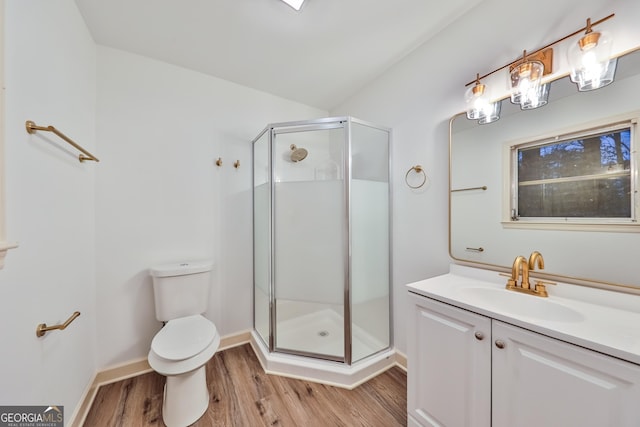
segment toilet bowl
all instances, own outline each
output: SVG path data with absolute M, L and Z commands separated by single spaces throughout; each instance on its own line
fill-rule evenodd
M 205 365 L 214 355 L 220 344 L 220 338 L 214 324 L 199 314 L 169 321 L 154 337 L 148 357 L 148 361 L 153 370 L 167 377 L 165 387 L 163 399 L 163 420 L 168 427 L 187 426 L 198 420 L 206 411 L 208 407 L 209 395 L 206 380 L 206 369 Z
M 201 262 L 173 264 L 150 269 L 154 284 L 154 294 L 156 306 L 156 318 L 166 323 L 153 338 L 147 360 L 153 370 L 166 377 L 163 399 L 162 416 L 167 427 L 184 427 L 194 423 L 206 412 L 209 402 L 206 371 L 206 364 L 214 355 L 220 345 L 220 337 L 214 324 L 202 315 L 208 303 L 208 297 L 210 264 Z

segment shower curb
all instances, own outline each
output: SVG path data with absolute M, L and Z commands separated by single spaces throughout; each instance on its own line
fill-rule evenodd
M 276 375 L 338 387 L 351 390 L 393 367 L 397 366 L 406 371 L 406 357 L 392 348 L 386 350 L 371 356 L 350 366 L 341 363 L 284 354 L 269 354 L 254 330 L 251 334 L 250 344 L 264 371 L 268 374 Z

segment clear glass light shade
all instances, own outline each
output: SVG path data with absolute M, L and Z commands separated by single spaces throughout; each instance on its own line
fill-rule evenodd
M 617 63 L 617 59 L 611 59 L 611 54 L 612 40 L 609 34 L 605 32 L 591 32 L 586 34 L 570 46 L 567 53 L 569 64 L 571 68 L 570 77 L 573 82 L 577 84 L 579 91 L 585 91 L 594 90 L 605 86 L 613 82 Z
M 485 89 L 486 89 L 485 84 L 477 84 L 474 86 L 469 88 L 465 93 L 466 113 L 468 119 L 475 120 L 485 116 L 491 104 Z
M 551 84 L 547 83 L 538 87 L 536 92 L 527 93 L 526 96 L 522 96 L 520 100 L 520 108 L 523 110 L 533 109 L 541 107 L 548 103 L 550 88 Z
M 300 10 L 305 0 L 281 0 L 283 1 L 287 4 L 293 8 L 298 11 Z
M 497 121 L 500 117 L 502 101 L 497 101 L 490 104 L 488 108 L 485 111 L 485 115 L 477 120 L 480 125 L 485 124 L 491 123 Z
M 530 104 L 539 98 L 542 77 L 544 72 L 544 65 L 538 61 L 527 61 L 513 68 L 509 76 L 509 80 L 511 91 L 511 102 L 522 106 L 526 104 Z

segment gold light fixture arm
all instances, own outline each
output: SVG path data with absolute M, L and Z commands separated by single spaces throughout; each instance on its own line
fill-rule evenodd
M 587 30 L 591 31 L 591 28 L 614 17 L 616 15 L 613 13 L 601 19 L 591 23 L 590 17 L 587 21 L 587 26 L 583 27 L 576 31 L 550 43 L 538 49 L 533 52 L 528 54 L 529 58 L 537 57 L 540 53 L 544 51 L 550 47 L 576 35 L 582 32 Z M 519 59 L 514 62 L 507 64 L 488 73 L 466 84 L 465 87 L 475 83 L 478 80 L 482 80 L 491 75 L 508 67 L 511 67 L 517 64 L 521 60 Z
M 45 127 L 41 126 L 37 126 L 33 121 L 29 120 L 25 122 L 26 131 L 30 134 L 34 134 L 38 131 L 45 131 L 52 132 L 69 144 L 81 152 L 78 157 L 79 161 L 83 162 L 87 160 L 98 162 L 100 160 L 76 143 L 53 126 L 49 126 Z
M 36 336 L 41 337 L 45 335 L 47 331 L 56 330 L 63 330 L 81 314 L 79 311 L 75 311 L 64 323 L 51 326 L 47 326 L 44 322 L 38 325 L 36 331 Z

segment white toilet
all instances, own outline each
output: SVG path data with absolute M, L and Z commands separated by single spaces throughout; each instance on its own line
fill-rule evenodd
M 194 423 L 206 412 L 209 402 L 205 365 L 214 355 L 220 344 L 220 338 L 214 324 L 202 315 L 208 307 L 212 262 L 199 261 L 158 266 L 150 269 L 153 282 L 156 318 L 166 323 L 153 339 L 148 357 L 149 365 L 158 373 L 167 377 L 164 392 L 162 416 L 164 423 L 169 427 L 183 427 Z

